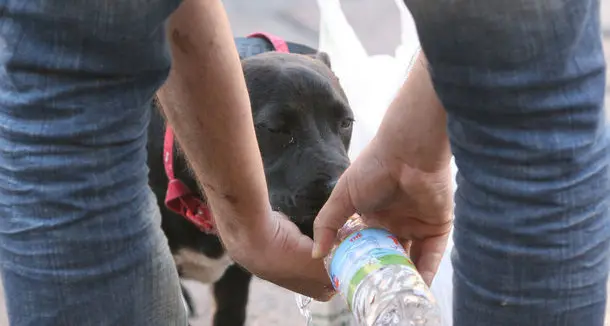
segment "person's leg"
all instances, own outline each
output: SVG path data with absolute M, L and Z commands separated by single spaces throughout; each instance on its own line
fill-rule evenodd
M 468 0 L 460 1 L 406 0 L 417 24 L 422 47 L 429 61 L 435 87 L 448 113 L 448 128 L 452 147 L 459 170 L 456 198 L 455 249 L 452 257 L 455 270 L 454 315 L 455 326 L 551 325 L 602 326 L 604 318 L 610 232 L 608 201 L 610 190 L 608 163 L 609 144 L 603 108 L 605 81 L 605 66 L 600 37 L 599 0 Z
M 159 209 L 147 184 L 146 149 L 146 129 L 149 119 L 151 98 L 168 73 L 171 64 L 165 41 L 163 22 L 178 4 L 178 0 L 75 1 L 61 0 L 19 0 L 0 3 L 0 169 L 0 261 L 11 326 L 86 326 L 90 325 L 183 326 L 187 324 L 186 313 L 181 300 L 177 273 L 160 227 Z

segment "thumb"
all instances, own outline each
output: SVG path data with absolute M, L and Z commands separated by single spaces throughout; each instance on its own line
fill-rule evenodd
M 314 244 L 312 254 L 313 258 L 318 259 L 327 255 L 333 246 L 337 232 L 345 223 L 349 217 L 356 213 L 355 209 L 350 196 L 349 191 L 347 175 L 349 174 L 349 168 L 339 180 L 336 185 L 329 198 L 318 214 L 314 222 Z

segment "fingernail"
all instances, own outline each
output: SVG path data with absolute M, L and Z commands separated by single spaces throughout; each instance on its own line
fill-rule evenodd
M 312 253 L 312 258 L 317 259 L 322 258 L 323 255 L 320 248 L 319 244 L 316 242 L 315 241 L 313 246 Z

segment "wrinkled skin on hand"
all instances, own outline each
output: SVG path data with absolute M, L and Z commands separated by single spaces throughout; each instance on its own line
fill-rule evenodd
M 325 256 L 331 248 L 338 229 L 343 225 L 348 217 L 357 212 L 363 215 L 368 224 L 383 227 L 399 237 L 405 248 L 409 250 L 412 259 L 426 283 L 430 285 L 441 261 L 452 225 L 452 211 L 453 207 L 450 166 L 434 171 L 425 171 L 410 166 L 401 159 L 384 152 L 383 140 L 375 138 L 342 176 L 330 198 L 317 217 L 314 226 L 315 247 L 312 255 L 317 258 Z

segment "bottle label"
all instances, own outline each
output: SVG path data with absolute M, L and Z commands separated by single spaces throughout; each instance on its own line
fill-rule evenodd
M 353 297 L 358 286 L 365 278 L 368 275 L 388 265 L 404 265 L 416 269 L 397 237 L 387 231 L 382 229 L 371 228 L 355 232 L 349 236 L 339 245 L 335 251 L 329 267 L 329 275 L 336 290 L 348 301 L 348 305 L 352 307 Z

